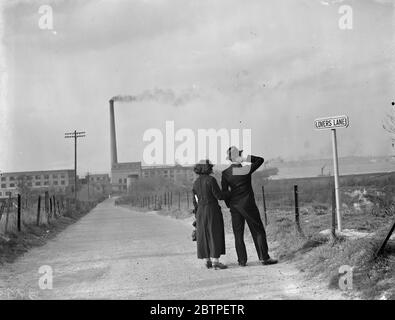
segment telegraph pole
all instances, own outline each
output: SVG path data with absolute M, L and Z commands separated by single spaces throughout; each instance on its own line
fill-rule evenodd
M 85 137 L 85 132 L 77 132 L 75 129 L 74 132 L 65 133 L 65 138 L 74 138 L 74 197 L 76 201 L 77 199 L 77 138 Z

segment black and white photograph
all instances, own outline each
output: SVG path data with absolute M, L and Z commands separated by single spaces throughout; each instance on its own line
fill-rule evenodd
M 220 316 L 245 318 L 252 313 L 253 304 L 276 300 L 394 300 L 395 292 L 395 0 L 16 0 L 0 0 L 0 306 L 10 300 L 129 300 L 141 300 L 144 319 Z

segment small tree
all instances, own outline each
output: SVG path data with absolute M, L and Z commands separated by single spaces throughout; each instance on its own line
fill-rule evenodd
M 17 177 L 17 189 L 19 193 L 23 197 L 27 197 L 31 192 L 31 188 L 29 184 L 31 183 L 31 181 L 28 176 L 24 175 L 22 175 Z

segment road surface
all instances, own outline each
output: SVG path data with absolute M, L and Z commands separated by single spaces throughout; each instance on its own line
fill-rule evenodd
M 253 244 L 248 241 L 249 266 L 244 268 L 238 266 L 231 234 L 226 236 L 227 255 L 221 260 L 230 267 L 225 270 L 206 269 L 201 260 L 196 259 L 196 243 L 191 241 L 192 226 L 189 221 L 181 220 L 159 215 L 153 212 L 138 212 L 124 207 L 115 207 L 113 199 L 108 199 L 99 205 L 88 214 L 62 232 L 43 246 L 34 248 L 19 258 L 13 263 L 0 266 L 0 299 L 338 299 L 342 298 L 340 291 L 328 290 L 318 283 L 304 281 L 302 274 L 290 263 L 281 263 L 269 267 L 258 264 Z M 53 273 L 52 289 L 39 289 L 39 278 L 44 275 L 39 273 L 39 268 L 44 265 L 50 266 Z

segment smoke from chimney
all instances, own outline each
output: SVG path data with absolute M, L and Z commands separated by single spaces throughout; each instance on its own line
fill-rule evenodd
M 177 94 L 171 89 L 156 89 L 152 90 L 147 90 L 140 94 L 136 95 L 118 95 L 111 98 L 111 100 L 115 101 L 124 102 L 135 102 L 152 101 L 166 104 L 176 106 L 182 106 L 186 104 L 192 100 L 197 98 L 199 96 L 194 89 L 190 89 L 184 90 L 181 93 Z
M 118 95 L 111 98 L 109 102 L 110 122 L 110 139 L 111 163 L 112 167 L 118 163 L 117 154 L 116 128 L 114 110 L 114 102 L 135 102 L 152 101 L 165 104 L 176 106 L 176 107 L 185 105 L 192 100 L 198 97 L 195 87 L 190 88 L 192 89 L 187 89 L 178 94 L 176 94 L 173 90 L 169 89 L 161 89 L 147 90 L 140 94 L 136 95 Z

